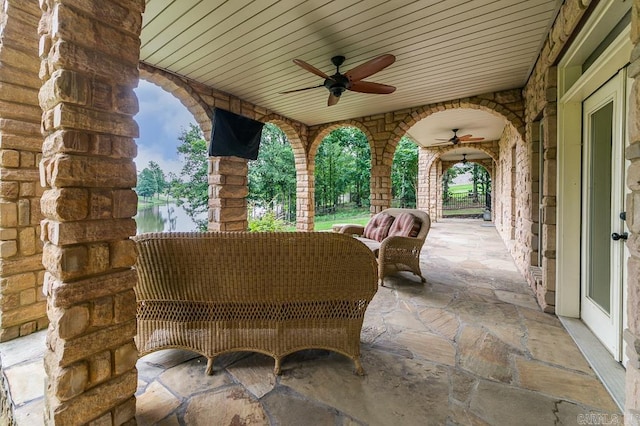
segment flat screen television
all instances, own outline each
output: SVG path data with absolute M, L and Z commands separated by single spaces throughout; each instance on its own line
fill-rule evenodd
M 264 123 L 221 109 L 215 107 L 213 115 L 213 121 L 212 130 L 209 148 L 209 156 L 233 156 L 253 160 L 257 159 L 261 137 L 261 134 Z

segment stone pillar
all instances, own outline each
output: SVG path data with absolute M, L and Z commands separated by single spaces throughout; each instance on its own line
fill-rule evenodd
M 297 190 L 296 193 L 296 231 L 313 231 L 314 227 L 315 208 L 314 201 L 315 182 L 314 173 L 314 166 L 309 166 L 309 169 L 304 170 L 296 167 Z
M 432 162 L 429 171 L 429 212 L 432 221 L 436 221 L 442 217 L 442 176 L 443 172 L 442 167 L 442 163 L 439 159 Z
M 378 213 L 383 210 L 390 207 L 392 198 L 391 189 L 391 166 L 377 164 L 379 165 L 372 165 L 371 172 L 370 208 L 371 213 L 374 214 Z
M 640 425 L 640 419 L 640 59 L 635 53 L 640 45 L 640 1 L 636 0 L 633 4 L 631 40 L 635 48 L 631 56 L 631 63 L 628 76 L 634 79 L 629 100 L 629 111 L 627 119 L 629 139 L 630 144 L 626 150 L 626 157 L 631 163 L 628 169 L 626 179 L 628 187 L 631 191 L 627 196 L 626 202 L 627 216 L 627 225 L 631 234 L 626 244 L 630 254 L 627 273 L 627 306 L 628 328 L 624 333 L 629 361 L 626 366 L 625 420 L 631 425 Z
M 44 286 L 50 323 L 45 348 L 45 424 L 135 424 L 136 363 L 138 355 L 133 339 L 136 332 L 135 272 L 132 268 L 136 257 L 134 244 L 129 238 L 136 233 L 137 196 L 132 189 L 136 183 L 135 157 L 138 128 L 133 118 L 139 108 L 133 89 L 138 84 L 139 39 L 145 0 L 120 0 L 116 2 L 97 0 L 41 0 L 42 16 L 39 26 L 42 86 L 39 97 L 43 112 L 42 126 L 45 137 L 40 172 L 40 182 L 46 188 L 41 203 L 43 216 L 41 237 L 44 242 L 43 261 L 46 270 Z
M 42 112 L 38 103 L 38 91 L 41 85 L 38 75 L 39 67 L 37 26 L 41 13 L 37 3 L 18 0 L 4 0 L 0 13 L 1 42 L 0 49 L 0 156 L 0 341 L 4 341 L 42 329 L 47 327 L 46 302 L 42 290 L 44 271 L 42 265 L 42 245 L 40 241 L 40 199 L 43 190 L 39 183 L 38 164 L 41 156 L 42 138 L 40 127 Z
M 429 205 L 429 179 L 428 168 L 432 157 L 430 151 L 423 147 L 419 147 L 418 152 L 418 174 L 416 194 L 416 207 L 421 210 L 428 211 Z
M 248 227 L 247 215 L 248 175 L 248 160 L 236 157 L 210 157 L 209 162 L 209 208 L 208 231 L 245 231 Z

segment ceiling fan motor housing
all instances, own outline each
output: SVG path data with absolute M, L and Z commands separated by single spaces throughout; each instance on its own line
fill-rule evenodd
M 350 87 L 350 83 L 349 79 L 340 73 L 337 73 L 332 76 L 324 81 L 324 85 L 334 96 L 338 97 Z

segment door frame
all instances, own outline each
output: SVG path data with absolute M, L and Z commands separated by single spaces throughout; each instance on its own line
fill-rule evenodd
M 621 285 L 611 285 L 609 295 L 611 303 L 607 314 L 596 302 L 591 302 L 586 295 L 588 283 L 589 269 L 584 260 L 588 258 L 588 232 L 590 217 L 590 194 L 587 181 L 591 170 L 591 146 L 586 144 L 594 143 L 585 134 L 590 123 L 586 116 L 611 102 L 612 106 L 612 118 L 611 177 L 610 210 L 607 215 L 610 219 L 606 226 L 609 234 L 623 231 L 624 223 L 618 217 L 619 209 L 624 203 L 624 178 L 626 167 L 624 156 L 624 149 L 628 143 L 625 130 L 626 126 L 618 127 L 617 123 L 626 121 L 626 110 L 625 105 L 627 101 L 626 78 L 626 68 L 623 68 L 608 81 L 589 96 L 583 103 L 582 203 L 581 246 L 581 318 L 612 354 L 616 361 L 622 361 L 622 331 L 624 327 L 623 310 L 623 296 L 626 286 L 624 241 L 613 242 L 608 239 L 610 249 L 609 260 L 610 270 L 609 279 L 615 277 Z M 587 110 L 587 103 L 597 103 Z M 616 166 L 622 163 L 622 167 L 619 171 Z
M 583 71 L 582 66 L 589 56 L 606 37 L 609 32 L 624 16 L 630 8 L 630 3 L 608 0 L 598 4 L 585 26 L 558 65 L 558 70 L 557 185 L 556 297 L 556 314 L 567 317 L 580 318 L 580 308 L 581 231 L 582 139 L 582 102 L 627 64 L 631 54 L 630 25 L 626 26 L 587 70 Z

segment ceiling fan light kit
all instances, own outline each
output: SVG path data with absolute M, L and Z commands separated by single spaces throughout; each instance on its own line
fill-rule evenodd
M 299 59 L 294 59 L 293 62 L 302 68 L 318 76 L 324 78 L 324 82 L 320 85 L 287 91 L 280 93 L 284 94 L 308 90 L 320 87 L 325 87 L 330 93 L 327 103 L 330 106 L 337 104 L 342 94 L 348 90 L 361 93 L 380 94 L 389 94 L 394 92 L 396 88 L 388 85 L 366 81 L 362 80 L 372 75 L 387 67 L 395 62 L 395 56 L 389 54 L 385 54 L 377 57 L 357 66 L 344 74 L 340 72 L 340 67 L 345 61 L 345 56 L 335 56 L 330 59 L 336 68 L 336 73 L 330 76 L 309 64 Z

